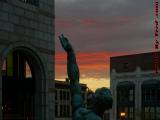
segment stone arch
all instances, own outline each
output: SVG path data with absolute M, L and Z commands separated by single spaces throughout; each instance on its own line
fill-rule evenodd
M 46 71 L 44 65 L 45 62 L 44 61 L 40 54 L 40 53 L 35 47 L 30 44 L 29 44 L 26 42 L 18 42 L 20 41 L 9 44 L 7 47 L 5 47 L 1 54 L 1 74 L 2 72 L 2 70 L 3 62 L 9 53 L 15 51 L 20 51 L 24 53 L 26 57 L 27 55 L 28 57 L 28 59 L 33 69 L 35 82 L 35 98 L 33 102 L 34 102 L 34 119 L 38 119 L 41 120 L 45 118 L 46 114 L 46 109 L 44 108 L 46 103 Z M 1 84 L 0 89 L 1 87 L 1 96 L 3 92 L 2 89 L 2 84 Z M 0 83 L 3 83 L 2 82 L 2 78 L 1 76 L 0 78 Z M 0 75 L 2 76 L 2 74 Z M 2 105 L 2 102 L 1 103 Z

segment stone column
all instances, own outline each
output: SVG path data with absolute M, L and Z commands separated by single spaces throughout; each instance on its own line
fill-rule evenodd
M 136 78 L 135 82 L 136 80 L 135 87 L 135 120 L 141 120 L 141 86 L 140 73 L 141 71 L 139 67 L 137 67 L 136 72 Z
M 113 99 L 113 104 L 110 114 L 111 112 L 110 119 L 112 120 L 116 120 L 116 103 L 117 105 L 116 101 L 117 103 L 116 96 L 116 92 L 117 94 L 116 89 L 116 72 L 117 71 L 113 70 L 112 69 L 111 73 L 110 77 L 111 75 L 110 86 Z
M 55 112 L 54 111 L 55 107 L 53 106 L 55 106 L 55 102 L 54 97 L 55 99 L 54 94 L 55 89 L 54 86 L 54 79 L 50 78 L 52 79 L 48 78 L 47 81 L 47 90 L 46 97 L 46 101 L 47 113 L 46 111 L 47 116 L 47 120 L 54 120 L 55 114 L 54 116 Z

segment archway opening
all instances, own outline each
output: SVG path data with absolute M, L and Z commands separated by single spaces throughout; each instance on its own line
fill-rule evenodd
M 35 115 L 35 103 L 36 83 L 35 78 L 34 67 L 29 55 L 29 54 L 22 50 L 16 50 L 11 52 L 10 52 L 5 59 L 3 64 L 2 73 L 2 104 L 3 120 L 20 120 L 18 119 L 25 120 L 33 120 Z

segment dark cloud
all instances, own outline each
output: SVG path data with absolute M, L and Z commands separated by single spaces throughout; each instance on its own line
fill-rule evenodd
M 63 15 L 64 16 L 79 18 L 84 17 L 89 17 L 87 16 L 94 18 L 94 17 L 96 18 L 97 16 L 102 18 L 106 17 L 128 15 L 126 16 L 131 16 L 135 15 L 135 16 L 144 14 L 144 13 L 149 11 L 147 10 L 152 10 L 154 3 L 153 1 L 145 0 L 140 0 L 142 1 L 136 0 L 98 0 L 67 0 L 67 2 L 64 0 L 56 0 L 56 12 L 58 13 L 57 16 Z
M 146 52 L 151 50 L 153 46 L 153 42 L 154 22 L 153 24 L 154 16 L 154 2 L 149 0 L 91 0 L 56 0 L 56 49 L 58 52 L 61 48 L 57 37 L 60 33 L 64 33 L 67 37 L 68 36 L 75 49 L 78 51 L 125 51 L 142 52 L 146 51 Z

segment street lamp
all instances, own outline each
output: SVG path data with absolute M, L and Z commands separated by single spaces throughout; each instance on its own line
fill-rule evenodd
M 125 120 L 126 113 L 125 112 L 121 112 L 120 114 L 121 120 Z

